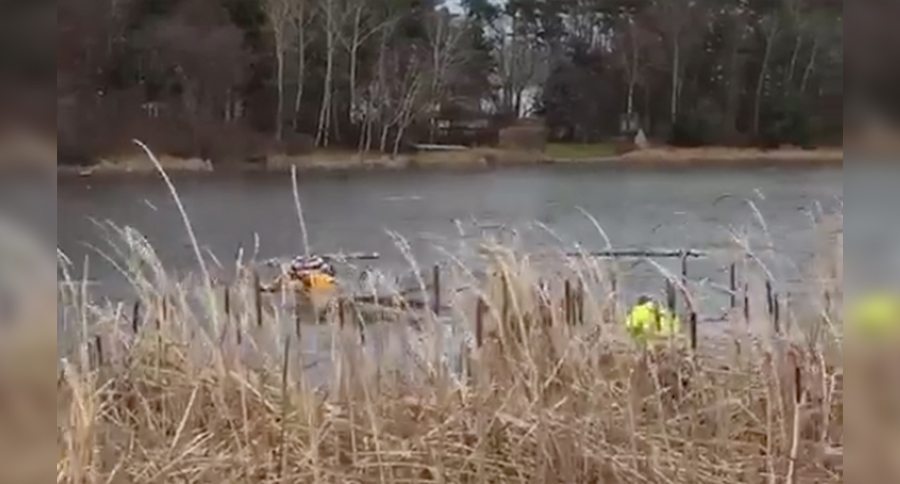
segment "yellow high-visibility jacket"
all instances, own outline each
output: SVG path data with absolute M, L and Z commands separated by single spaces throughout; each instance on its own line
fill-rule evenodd
M 665 339 L 679 334 L 681 330 L 681 324 L 679 318 L 664 308 L 660 308 L 658 304 L 652 301 L 634 306 L 628 315 L 625 323 L 628 333 L 636 340 L 640 342 L 646 342 L 651 339 Z

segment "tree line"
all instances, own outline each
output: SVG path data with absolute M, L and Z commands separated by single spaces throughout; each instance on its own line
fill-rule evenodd
M 395 154 L 414 142 L 490 143 L 495 130 L 525 117 L 542 117 L 553 140 L 592 142 L 643 130 L 650 136 L 678 144 L 810 144 L 840 140 L 843 123 L 843 14 L 840 0 L 463 0 L 451 5 L 433 0 L 58 0 L 57 97 L 61 157 L 74 161 L 119 148 L 132 136 L 141 136 L 172 153 L 246 159 L 268 150 L 296 151 L 335 147 Z

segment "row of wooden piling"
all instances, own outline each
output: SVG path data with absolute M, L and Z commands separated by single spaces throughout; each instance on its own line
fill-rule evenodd
M 580 278 L 574 286 L 571 280 L 566 279 L 564 283 L 564 292 L 562 301 L 564 320 L 567 325 L 583 325 L 585 320 L 584 309 L 585 284 Z M 781 301 L 771 282 L 766 280 L 766 306 L 777 334 L 781 334 Z M 260 327 L 264 325 L 263 291 L 259 275 L 254 271 L 252 278 L 253 284 L 253 302 L 256 326 Z M 442 310 L 441 291 L 441 267 L 435 264 L 432 271 L 432 278 L 431 310 L 438 316 Z M 737 265 L 733 262 L 729 268 L 730 305 L 733 310 L 737 307 L 739 293 L 737 271 Z M 479 347 L 483 341 L 485 302 L 479 297 L 476 306 L 476 341 Z M 666 279 L 666 305 L 672 314 L 676 314 L 678 298 L 675 283 L 670 279 Z M 691 348 L 697 350 L 698 341 L 697 331 L 698 317 L 694 308 L 689 308 L 688 317 Z M 226 284 L 223 289 L 224 310 L 227 321 L 231 323 L 232 301 L 231 287 Z M 132 331 L 138 333 L 141 322 L 141 301 L 136 301 L 132 308 Z M 746 321 L 750 322 L 749 285 L 745 282 L 743 289 L 743 315 Z M 501 315 L 504 321 L 509 319 L 509 288 L 504 284 Z M 337 302 L 338 321 L 342 328 L 345 324 L 347 299 L 339 298 Z M 294 324 L 297 337 L 301 337 L 301 317 L 299 299 L 294 303 Z M 686 288 L 688 277 L 687 257 L 683 257 L 681 270 L 682 284 Z M 242 339 L 240 328 L 236 328 L 236 338 L 239 343 Z M 167 302 L 164 297 L 162 302 L 164 314 Z M 377 305 L 382 301 L 371 301 Z
M 742 291 L 742 302 L 743 318 L 748 325 L 751 320 L 749 288 L 749 282 L 745 281 L 742 288 L 739 291 L 737 280 L 737 263 L 732 263 L 729 268 L 729 280 L 730 306 L 732 310 L 738 308 L 738 294 Z M 781 314 L 782 302 L 779 293 L 775 290 L 771 279 L 766 279 L 765 284 L 766 310 L 773 327 L 774 332 L 778 335 L 782 334 Z

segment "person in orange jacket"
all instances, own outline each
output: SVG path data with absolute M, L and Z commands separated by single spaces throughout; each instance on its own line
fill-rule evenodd
M 299 256 L 292 260 L 285 270 L 270 284 L 263 288 L 268 292 L 276 292 L 283 289 L 291 289 L 298 290 L 308 293 L 328 292 L 336 288 L 337 284 L 335 268 L 322 256 Z

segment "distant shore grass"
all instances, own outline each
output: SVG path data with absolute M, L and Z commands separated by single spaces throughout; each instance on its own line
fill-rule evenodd
M 761 150 L 757 149 L 717 147 L 697 148 L 676 148 L 666 147 L 632 151 L 617 155 L 615 145 L 605 143 L 589 144 L 552 143 L 547 146 L 545 151 L 474 148 L 460 151 L 407 153 L 393 157 L 376 153 L 360 156 L 356 151 L 332 149 L 297 156 L 273 155 L 263 162 L 232 163 L 219 165 L 195 158 L 188 159 L 169 156 L 160 156 L 160 161 L 168 172 L 210 173 L 224 171 L 249 171 L 288 172 L 293 165 L 304 172 L 349 172 L 371 170 L 391 171 L 413 169 L 473 169 L 508 166 L 522 166 L 559 163 L 602 164 L 613 163 L 622 165 L 658 167 L 675 166 L 683 167 L 781 165 L 788 166 L 813 165 L 840 166 L 843 160 L 843 150 L 839 148 L 810 150 L 792 149 Z M 152 174 L 155 168 L 141 153 L 102 161 L 96 165 L 84 166 L 58 165 L 57 172 L 64 176 L 84 176 L 110 174 Z
M 616 147 L 610 143 L 549 143 L 545 150 L 546 156 L 551 159 L 562 160 L 578 160 L 608 158 L 617 155 Z

